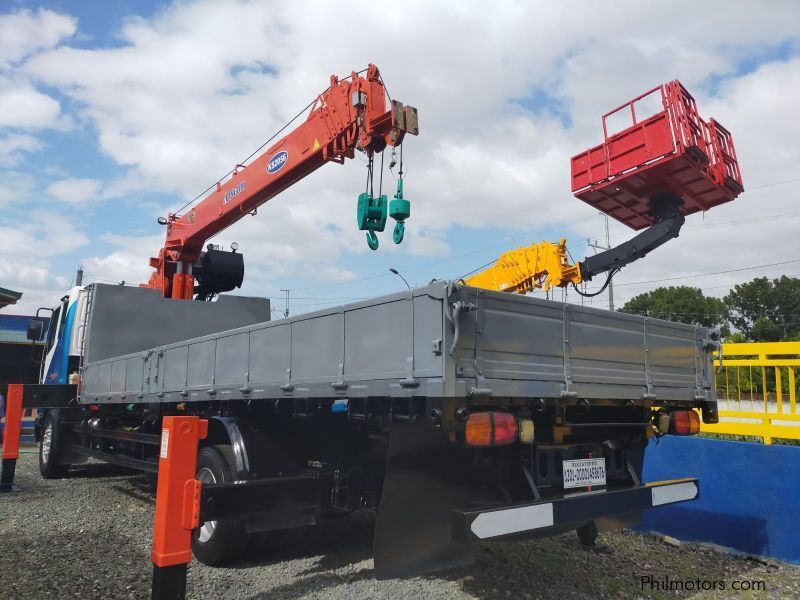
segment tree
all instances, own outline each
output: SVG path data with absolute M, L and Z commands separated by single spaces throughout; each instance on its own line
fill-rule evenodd
M 759 317 L 753 324 L 751 328 L 751 337 L 753 341 L 760 342 L 770 342 L 781 341 L 783 330 L 781 326 L 766 317 Z
M 724 326 L 726 320 L 727 310 L 722 300 L 712 297 L 706 297 L 700 289 L 686 286 L 659 287 L 652 291 L 638 295 L 626 302 L 620 311 L 629 313 L 647 315 L 657 318 L 710 327 Z M 726 330 L 722 333 L 727 335 Z
M 796 338 L 800 335 L 800 278 L 784 276 L 770 281 L 767 277 L 756 278 L 747 283 L 737 285 L 724 299 L 729 311 L 731 323 L 738 329 L 742 331 L 749 340 L 768 341 Z

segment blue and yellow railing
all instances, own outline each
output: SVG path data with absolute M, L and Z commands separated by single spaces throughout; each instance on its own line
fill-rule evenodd
M 720 422 L 716 424 L 701 424 L 701 432 L 719 434 L 752 436 L 762 438 L 765 444 L 771 444 L 774 438 L 800 440 L 800 415 L 797 410 L 797 406 L 800 360 L 800 342 L 774 342 L 770 343 L 739 343 L 723 344 L 721 358 L 716 361 L 716 388 L 720 403 Z

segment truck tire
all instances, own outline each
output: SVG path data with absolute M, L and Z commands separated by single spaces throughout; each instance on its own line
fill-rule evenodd
M 240 557 L 245 549 L 245 524 L 243 518 L 229 518 L 203 524 L 192 538 L 192 550 L 196 558 L 203 564 L 214 566 L 230 562 Z M 200 449 L 197 462 L 197 478 L 202 484 L 234 481 L 234 460 L 231 445 L 210 445 Z
M 594 547 L 598 536 L 598 529 L 595 521 L 591 521 L 576 530 L 579 541 L 583 546 L 590 547 Z
M 68 466 L 58 463 L 57 449 L 60 441 L 59 425 L 58 414 L 58 410 L 51 410 L 46 414 L 43 425 L 39 447 L 39 468 L 41 476 L 45 479 L 55 479 L 64 477 Z

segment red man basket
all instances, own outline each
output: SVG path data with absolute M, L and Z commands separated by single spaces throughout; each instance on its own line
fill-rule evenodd
M 571 161 L 572 189 L 576 197 L 636 230 L 644 228 L 656 222 L 648 204 L 653 195 L 664 192 L 672 192 L 683 200 L 682 212 L 687 215 L 731 201 L 744 191 L 731 133 L 713 119 L 706 122 L 700 116 L 694 99 L 676 79 L 647 92 L 602 116 L 605 142 L 573 157 Z M 607 118 L 629 109 L 632 124 L 618 133 L 609 136 Z M 637 118 L 636 107 L 660 97 L 662 110 L 641 120 Z

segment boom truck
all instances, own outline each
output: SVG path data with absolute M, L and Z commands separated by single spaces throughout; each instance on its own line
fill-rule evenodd
M 221 294 L 214 302 L 202 301 L 239 286 L 244 275 L 241 254 L 202 247 L 206 240 L 327 161 L 342 161 L 357 149 L 372 157 L 418 131 L 416 110 L 393 101 L 386 110 L 385 89 L 375 66 L 342 81 L 333 78 L 304 123 L 181 216 L 167 216 L 167 243 L 150 264 L 157 270 L 142 288 L 96 284 L 71 290 L 50 320 L 41 385 L 24 386 L 24 406 L 39 407 L 39 464 L 43 478 L 65 476 L 70 466 L 90 457 L 150 472 L 157 471 L 163 417 L 194 414 L 208 420 L 208 434 L 198 449 L 197 478 L 207 508 L 191 544 L 195 558 L 210 565 L 240 557 L 250 534 L 312 525 L 329 516 L 361 510 L 375 511 L 374 558 L 377 578 L 403 576 L 470 563 L 477 541 L 515 536 L 547 536 L 575 529 L 582 543 L 593 544 L 598 532 L 636 523 L 644 509 L 698 498 L 698 479 L 642 482 L 644 450 L 653 436 L 697 434 L 700 420 L 718 421 L 712 362 L 720 334 L 706 328 L 524 296 L 537 287 L 576 285 L 601 273 L 612 274 L 677 235 L 686 215 L 735 199 L 743 188 L 730 133 L 715 121 L 702 120 L 692 97 L 677 80 L 658 87 L 603 116 L 604 142 L 572 158 L 572 186 L 577 197 L 642 233 L 616 248 L 574 264 L 565 255 L 565 241 L 540 243 L 504 254 L 493 266 L 463 281 L 435 281 L 424 287 L 272 321 L 268 300 Z M 357 219 L 372 248 L 389 212 L 398 221 L 393 238 L 400 242 L 410 206 L 403 197 L 401 176 L 394 206 L 368 191 L 359 196 Z M 660 98 L 662 111 L 637 119 L 635 104 L 650 94 Z M 618 133 L 607 132 L 606 117 L 629 110 L 632 124 Z M 32 320 L 28 336 L 39 340 L 44 334 L 41 321 Z

